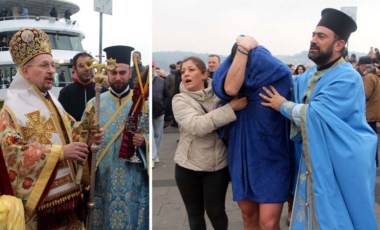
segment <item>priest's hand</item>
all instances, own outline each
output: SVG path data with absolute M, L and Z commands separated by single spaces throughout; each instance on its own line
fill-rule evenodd
M 139 147 L 143 144 L 145 139 L 143 134 L 135 133 L 132 140 L 134 146 Z
M 285 101 L 286 101 L 286 99 L 280 95 L 276 89 L 272 86 L 270 86 L 270 90 L 265 87 L 263 87 L 263 89 L 266 94 L 267 95 L 265 95 L 261 93 L 259 95 L 262 99 L 266 101 L 267 102 L 261 102 L 262 105 L 266 107 L 269 107 L 279 112 L 281 104 Z
M 63 146 L 63 151 L 64 159 L 66 160 L 70 160 L 74 161 L 83 162 L 85 161 L 89 152 L 87 144 L 82 142 L 74 142 Z

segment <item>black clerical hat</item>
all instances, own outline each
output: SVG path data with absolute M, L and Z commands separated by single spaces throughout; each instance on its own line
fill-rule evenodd
M 116 63 L 122 63 L 126 64 L 131 65 L 131 53 L 134 49 L 133 47 L 127 46 L 117 45 L 119 46 L 111 46 L 104 49 L 102 50 L 107 53 L 106 54 L 107 59 L 113 58 L 111 59 L 116 59 Z
M 328 28 L 337 34 L 339 37 L 347 42 L 349 37 L 351 33 L 356 31 L 357 27 L 356 23 L 351 17 L 344 13 L 338 10 L 330 8 L 326 8 L 321 12 L 322 17 L 319 22 L 317 26 L 323 26 Z

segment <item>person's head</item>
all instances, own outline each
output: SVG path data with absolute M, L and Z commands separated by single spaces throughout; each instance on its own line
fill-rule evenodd
M 86 84 L 90 82 L 92 80 L 93 76 L 93 72 L 90 70 L 86 69 L 86 63 L 87 63 L 93 59 L 93 57 L 89 54 L 85 52 L 82 52 L 77 54 L 73 57 L 72 62 L 73 67 L 72 67 L 74 72 L 77 76 L 78 77 L 78 81 L 82 83 L 82 84 Z
M 55 64 L 51 54 L 51 45 L 47 34 L 41 30 L 33 28 L 24 28 L 16 32 L 13 36 L 9 44 L 10 48 L 9 49 L 10 53 L 15 64 L 19 65 L 19 70 L 22 76 L 38 88 L 41 92 L 45 93 L 53 87 L 55 70 Z
M 140 64 L 141 64 L 141 53 L 138 51 L 134 51 L 132 55 L 132 61 L 134 64 L 134 61 L 137 57 L 137 63 Z
M 295 75 L 304 73 L 306 70 L 305 66 L 303 65 L 298 65 L 295 69 L 294 73 Z
M 357 58 L 355 53 L 352 53 L 350 56 L 349 61 L 352 63 L 356 63 L 357 62 Z
M 171 64 L 169 65 L 170 71 L 176 70 L 176 64 Z
M 182 61 L 177 61 L 176 64 L 176 69 L 180 72 L 181 71 L 181 67 Z
M 372 58 L 369 56 L 364 56 L 359 58 L 359 61 L 357 65 L 357 69 L 359 72 L 359 73 L 363 75 L 366 70 L 367 72 L 367 70 L 372 68 L 372 63 L 373 65 Z
M 290 69 L 292 74 L 294 74 L 296 69 L 294 65 L 293 64 L 289 64 L 287 65 L 289 69 Z
M 181 66 L 181 80 L 183 85 L 187 90 L 192 91 L 198 91 L 203 89 L 206 87 L 207 73 L 206 65 L 205 64 L 200 58 L 196 57 L 188 57 L 183 60 Z
M 345 46 L 352 32 L 356 31 L 357 26 L 354 20 L 350 17 L 344 13 L 335 9 L 327 8 L 322 11 L 322 17 L 312 34 L 312 38 L 310 42 L 310 46 L 308 56 L 317 66 L 322 66 L 330 63 L 335 60 L 344 55 L 345 50 Z
M 208 57 L 208 63 L 207 61 L 208 69 L 211 72 L 215 72 L 215 70 L 219 67 L 220 63 L 220 57 L 218 55 L 214 54 L 210 54 Z
M 108 81 L 110 86 L 113 91 L 117 93 L 121 93 L 127 89 L 132 72 L 130 65 L 131 59 L 131 53 L 134 49 L 133 47 L 125 46 L 112 46 L 104 49 L 107 55 L 107 59 L 116 59 L 116 68 L 111 71 L 107 71 Z

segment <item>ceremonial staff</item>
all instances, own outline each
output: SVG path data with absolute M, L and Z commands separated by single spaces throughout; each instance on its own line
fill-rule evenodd
M 136 56 L 133 60 L 136 71 L 138 82 L 138 86 L 135 87 L 134 91 L 132 108 L 129 113 L 126 122 L 126 130 L 132 138 L 134 133 L 149 133 L 149 126 L 148 109 L 146 103 L 145 103 L 147 99 L 148 95 L 148 91 L 149 81 L 148 77 L 149 73 L 149 68 L 144 72 L 145 82 L 144 80 L 145 85 L 143 85 L 143 81 L 138 65 L 138 61 Z M 137 157 L 137 150 L 135 146 L 133 156 L 127 159 L 128 162 L 135 163 L 142 163 L 143 156 Z M 123 146 L 122 144 L 120 151 L 123 152 Z M 146 159 L 150 159 L 147 156 Z M 143 162 L 145 167 L 146 165 L 145 163 Z
M 88 70 L 96 70 L 96 73 L 94 77 L 95 85 L 95 99 L 94 104 L 95 112 L 95 116 L 91 116 L 92 113 L 86 114 L 86 115 L 81 125 L 80 132 L 82 139 L 85 139 L 86 143 L 90 143 L 88 139 L 90 137 L 94 130 L 99 129 L 99 119 L 100 97 L 102 86 L 102 82 L 106 76 L 102 73 L 105 71 L 113 71 L 116 67 L 116 60 L 112 59 L 106 60 L 107 65 L 91 61 L 86 64 L 85 68 Z M 93 209 L 95 205 L 94 200 L 95 179 L 96 173 L 96 166 L 97 154 L 99 146 L 92 142 L 91 149 L 91 158 L 90 181 L 90 188 L 88 204 L 89 211 L 88 214 L 87 226 L 91 226 L 93 218 Z M 76 183 L 78 184 L 82 180 L 83 170 L 83 166 L 78 164 Z M 82 137 L 85 135 L 85 138 Z

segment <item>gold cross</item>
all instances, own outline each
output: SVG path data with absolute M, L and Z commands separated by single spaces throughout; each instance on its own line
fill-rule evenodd
M 85 142 L 83 143 L 89 144 L 89 138 L 94 134 L 98 132 L 99 128 L 100 128 L 98 124 L 96 124 L 95 118 L 95 114 L 94 107 L 92 107 L 90 111 L 85 111 L 85 116 L 83 120 L 75 132 L 79 134 L 80 138 L 79 142 Z
M 103 73 L 103 70 L 114 70 L 116 67 L 116 60 L 111 58 L 106 60 L 107 64 L 107 65 L 102 63 L 94 62 L 94 60 L 90 60 L 87 62 L 86 63 L 85 67 L 87 70 L 91 70 L 96 69 L 96 73 L 94 77 L 94 79 L 95 83 L 102 84 L 103 81 L 105 76 Z
M 50 140 L 51 136 L 52 138 L 52 133 L 56 132 L 56 130 L 53 121 L 51 117 L 50 116 L 48 120 L 45 116 L 40 116 L 40 111 L 35 111 L 25 115 L 28 119 L 26 122 L 26 127 L 21 127 L 22 134 L 26 141 L 35 141 L 42 144 L 53 144 Z

